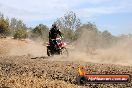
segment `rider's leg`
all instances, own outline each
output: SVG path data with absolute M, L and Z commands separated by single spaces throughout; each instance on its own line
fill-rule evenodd
M 54 50 L 54 45 L 55 47 L 53 40 L 48 41 L 50 42 L 51 50 Z
M 53 46 L 57 49 L 59 49 L 60 48 L 56 40 L 52 40 L 54 41 L 54 45 L 56 46 Z

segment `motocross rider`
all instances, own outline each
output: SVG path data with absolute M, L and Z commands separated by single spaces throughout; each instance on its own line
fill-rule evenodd
M 49 32 L 49 42 L 51 45 L 52 49 L 56 49 L 54 50 L 60 49 L 59 44 L 58 46 L 56 39 L 58 34 L 62 39 L 62 34 L 59 29 L 57 25 L 58 24 L 53 24 Z

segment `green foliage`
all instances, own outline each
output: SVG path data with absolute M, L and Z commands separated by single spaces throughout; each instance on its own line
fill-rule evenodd
M 5 36 L 9 35 L 10 31 L 9 28 L 9 24 L 8 20 L 5 19 L 3 15 L 0 15 L 0 35 Z
M 49 28 L 45 25 L 41 24 L 39 24 L 39 25 L 35 27 L 32 31 L 32 37 L 35 38 L 39 38 L 39 37 L 43 39 L 47 39 L 48 37 Z
M 16 34 L 17 32 L 16 32 L 18 30 L 18 31 L 23 30 L 24 31 L 24 30 L 27 30 L 27 28 L 26 25 L 23 22 L 22 20 L 17 20 L 16 18 L 11 18 L 11 21 L 10 21 L 10 29 L 11 29 L 11 34 L 13 36 L 18 34 Z M 24 32 L 23 32 L 24 33 Z M 24 35 L 24 34 L 23 35 Z
M 104 48 L 108 47 L 114 43 L 118 40 L 118 38 L 114 36 L 109 32 L 105 30 L 106 31 L 101 32 L 99 31 L 94 23 L 91 23 L 89 22 L 85 24 L 81 24 L 81 22 L 79 18 L 78 18 L 74 12 L 70 11 L 71 12 L 65 13 L 63 17 L 59 18 L 54 22 L 57 24 L 58 24 L 59 28 L 63 34 L 64 38 L 64 40 L 68 41 L 72 41 L 79 40 L 80 44 L 82 42 L 84 42 L 85 46 L 92 47 L 104 47 Z M 28 30 L 28 29 L 22 20 L 19 20 L 15 18 L 11 18 L 11 20 L 10 21 L 7 17 L 6 20 L 3 15 L 3 14 L 0 13 L 0 35 L 5 36 L 9 35 L 10 33 L 15 39 L 30 38 L 41 38 L 45 40 L 48 39 L 49 29 L 46 25 L 40 24 L 34 28 L 30 28 L 30 30 Z
M 17 23 L 17 19 L 15 18 L 11 18 L 10 25 L 9 25 L 11 32 L 12 37 L 14 35 L 16 30 L 18 29 L 16 27 Z
M 86 45 L 83 46 L 92 47 L 107 47 L 111 45 L 112 45 L 113 41 L 115 41 L 116 38 L 107 31 L 101 32 L 99 31 L 94 23 L 89 22 L 85 24 L 82 24 L 82 26 L 79 18 L 78 19 L 75 13 L 71 11 L 71 12 L 66 13 L 64 16 L 65 17 L 62 17 L 56 20 L 55 23 L 57 23 L 61 30 L 64 35 L 64 40 L 70 41 L 74 41 L 77 40 L 81 42 L 84 42 L 82 43 Z
M 27 28 L 23 21 L 22 20 L 18 20 L 15 18 L 11 18 L 10 25 L 9 25 L 11 33 L 11 34 L 14 38 L 15 39 L 21 39 L 26 38 L 28 34 L 27 33 Z
M 16 30 L 13 37 L 15 38 L 13 39 L 25 39 L 27 37 L 27 33 L 26 30 L 22 29 L 17 29 L 19 30 Z

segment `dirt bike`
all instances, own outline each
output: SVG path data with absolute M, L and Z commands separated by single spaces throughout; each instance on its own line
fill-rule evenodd
M 58 47 L 56 46 L 53 47 L 51 43 L 49 43 L 51 42 L 47 43 L 47 54 L 48 56 L 59 55 L 68 56 L 68 51 L 66 47 L 67 44 L 65 42 L 61 41 L 61 38 L 57 38 L 52 40 L 56 40 Z

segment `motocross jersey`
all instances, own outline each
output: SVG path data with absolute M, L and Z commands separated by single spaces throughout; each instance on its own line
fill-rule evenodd
M 52 28 L 49 33 L 49 39 L 56 39 L 58 34 L 62 37 L 61 33 L 58 29 Z

